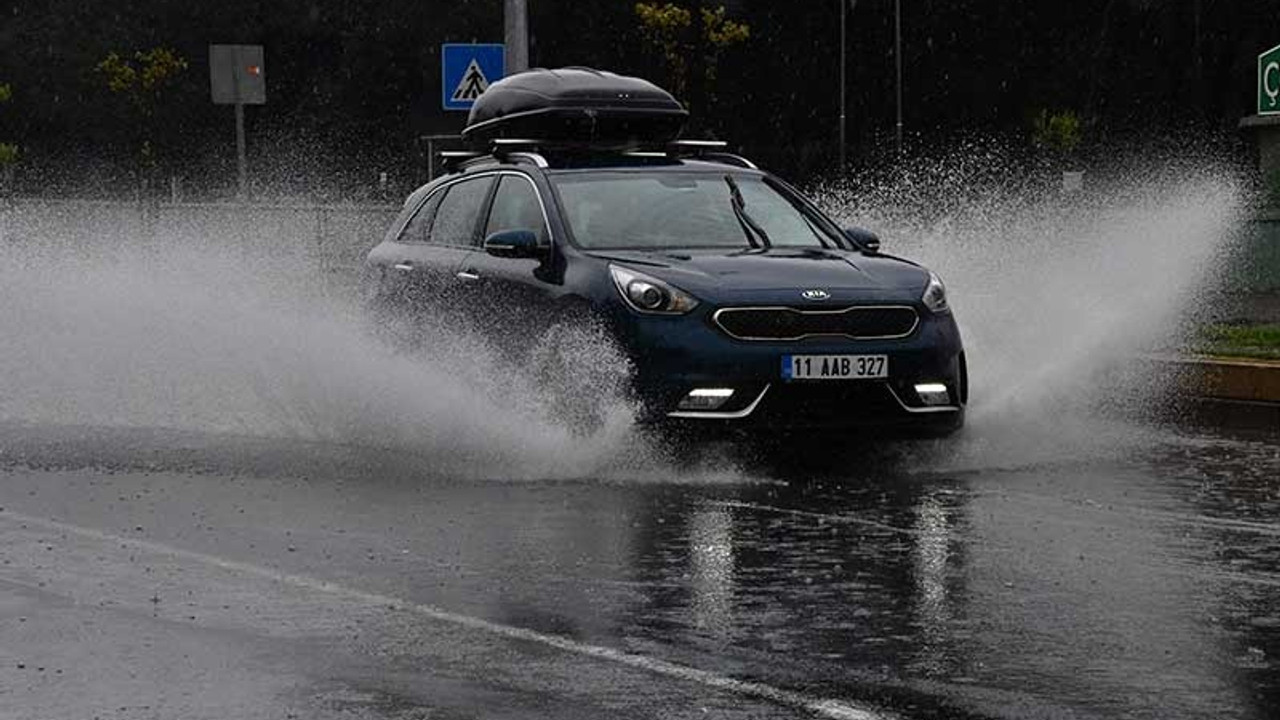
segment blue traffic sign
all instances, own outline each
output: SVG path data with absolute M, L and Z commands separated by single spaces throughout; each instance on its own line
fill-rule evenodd
M 442 86 L 442 103 L 445 110 L 470 110 L 475 99 L 492 83 L 502 78 L 505 71 L 504 44 L 445 44 L 441 46 Z

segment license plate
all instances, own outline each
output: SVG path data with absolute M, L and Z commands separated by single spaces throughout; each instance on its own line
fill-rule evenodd
M 836 380 L 859 379 L 882 379 L 888 377 L 888 357 L 884 355 L 783 355 L 781 362 L 782 379 L 787 380 Z

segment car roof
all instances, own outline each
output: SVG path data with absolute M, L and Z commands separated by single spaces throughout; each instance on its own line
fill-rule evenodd
M 632 171 L 732 173 L 751 175 L 762 175 L 766 174 L 743 157 L 726 153 L 714 153 L 714 158 L 681 156 L 658 152 L 620 152 L 616 153 L 582 152 L 554 153 L 510 152 L 500 156 L 487 154 L 465 157 L 448 168 L 446 173 L 419 187 L 405 199 L 405 207 L 415 205 L 426 194 L 437 188 L 459 179 L 486 172 L 515 169 L 553 174 L 587 171 Z
M 760 173 L 759 169 L 745 159 L 734 155 L 722 154 L 718 157 L 686 157 L 674 156 L 663 153 L 570 153 L 538 154 L 520 152 L 498 157 L 487 155 L 470 159 L 456 167 L 451 174 L 470 174 L 486 170 L 516 167 L 534 167 L 549 173 L 583 170 L 635 170 L 720 172 L 729 171 L 752 173 Z

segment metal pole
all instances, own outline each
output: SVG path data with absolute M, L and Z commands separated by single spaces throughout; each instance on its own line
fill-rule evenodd
M 529 65 L 528 46 L 528 33 L 527 0 L 504 0 L 505 52 L 506 74 L 512 74 L 527 70 Z
M 839 127 L 839 156 L 840 168 L 842 173 L 846 165 L 846 111 L 847 107 L 846 98 L 846 16 L 847 6 L 845 0 L 839 0 L 841 9 L 840 16 L 840 104 Z
M 896 72 L 896 145 L 898 154 L 901 155 L 903 150 L 903 111 L 902 88 L 902 47 L 901 24 L 901 0 L 895 0 L 895 50 Z
M 435 177 L 435 164 L 434 139 L 431 135 L 426 138 L 427 146 L 427 157 L 426 157 L 428 173 L 427 181 L 430 182 L 434 181 Z
M 238 182 L 238 198 L 242 200 L 247 199 L 247 168 L 246 145 L 244 118 L 244 105 L 236 102 L 235 109 L 237 160 Z
M 428 179 L 428 183 L 437 177 L 436 169 L 436 153 L 435 149 L 437 142 L 441 144 L 460 141 L 460 136 L 452 134 L 436 134 L 432 135 L 424 135 L 419 137 L 419 143 L 426 143 L 426 158 Z M 447 149 L 447 144 L 443 147 Z

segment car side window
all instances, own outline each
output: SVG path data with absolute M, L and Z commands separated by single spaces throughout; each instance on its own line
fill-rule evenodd
M 428 241 L 433 244 L 458 245 L 474 245 L 474 236 L 485 200 L 494 180 L 493 175 L 456 182 L 448 187 L 435 213 Z
M 397 238 L 397 242 L 404 243 L 424 243 L 428 241 L 428 233 L 437 209 L 445 193 L 441 191 L 435 191 L 417 210 L 405 226 Z
M 529 230 L 536 234 L 540 243 L 548 243 L 548 234 L 541 205 L 532 183 L 524 178 L 506 174 L 500 180 L 484 233 L 485 237 L 497 232 L 512 230 Z

